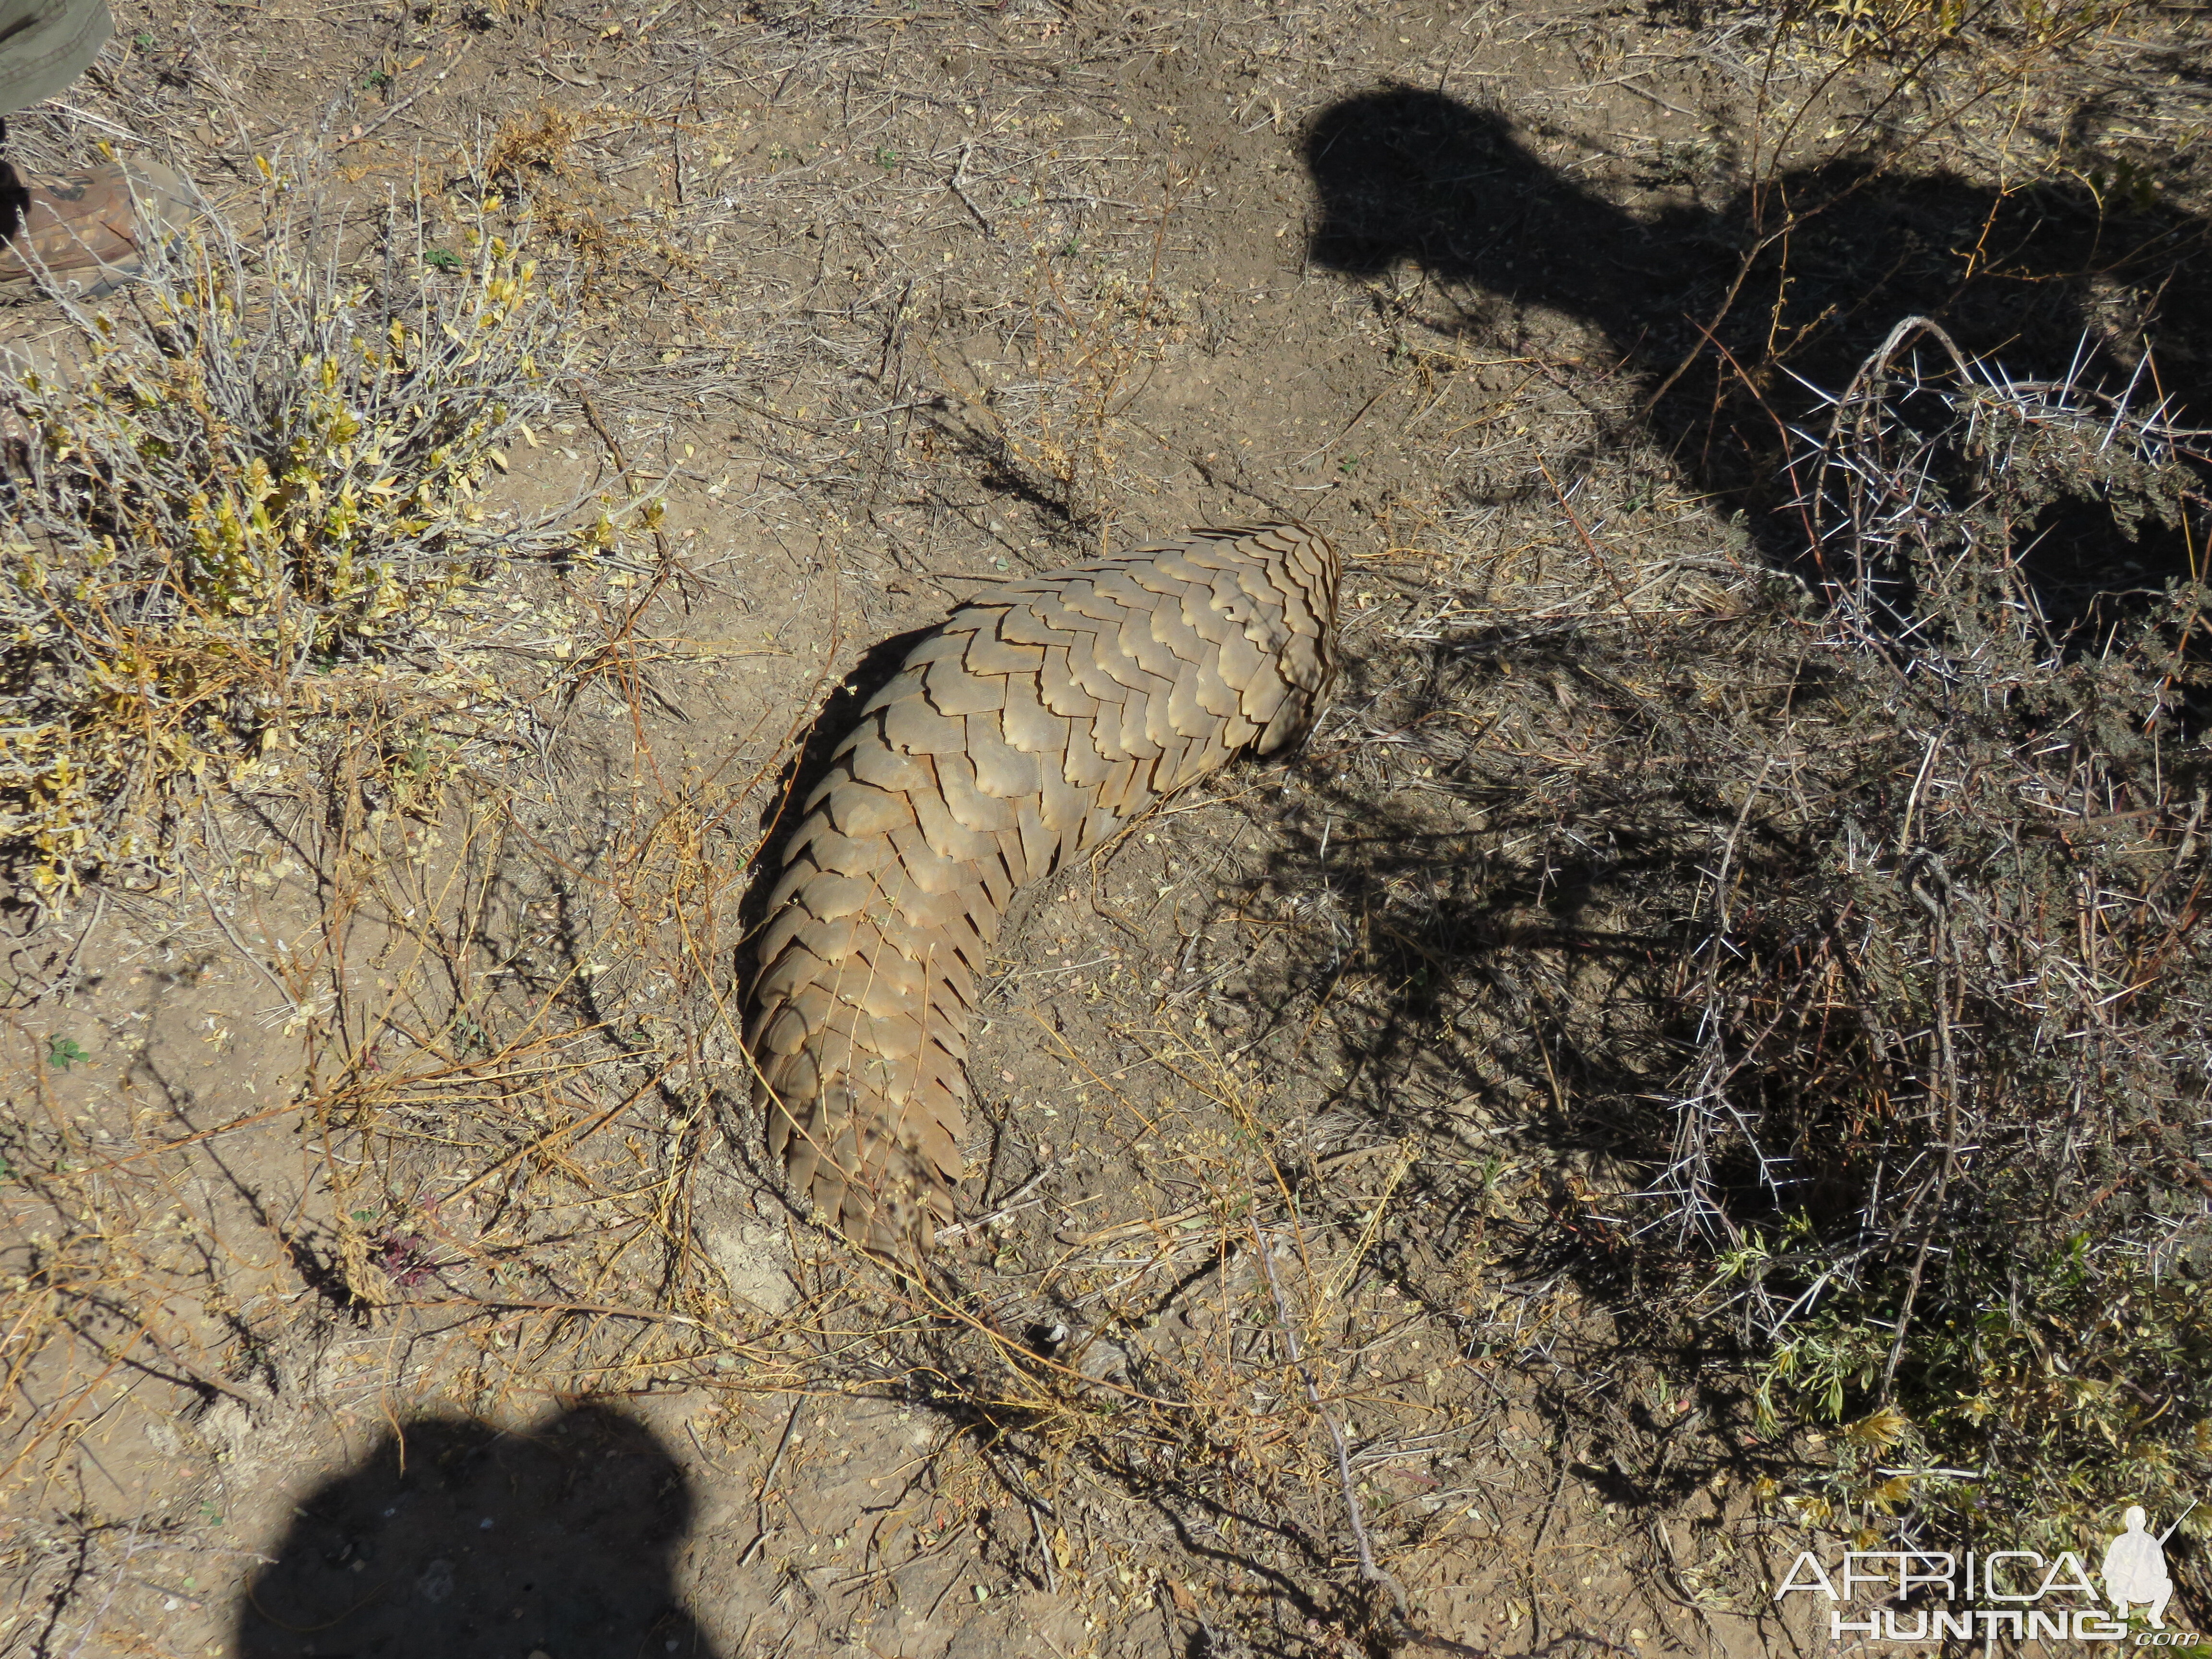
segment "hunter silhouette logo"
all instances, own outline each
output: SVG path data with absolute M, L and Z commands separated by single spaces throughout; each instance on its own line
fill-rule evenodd
M 2101 1597 L 2081 1554 L 2068 1550 L 2050 1559 L 2036 1551 L 2007 1549 L 1954 1553 L 1921 1550 L 1851 1551 L 1832 1566 L 1809 1550 L 1799 1553 L 1773 1593 L 1778 1602 L 1797 1592 L 1822 1595 L 1832 1605 L 1827 1613 L 1830 1639 L 1868 1644 L 1921 1644 L 1932 1639 L 2039 1641 L 2128 1642 L 2137 1647 L 2195 1647 L 2205 1638 L 2193 1632 L 2166 1630 L 2165 1614 L 2175 1589 L 2165 1547 L 2196 1504 L 2192 1502 L 2163 1532 L 2153 1534 L 2143 1506 L 2132 1504 L 2123 1514 L 2124 1530 L 2109 1540 L 2098 1576 L 2105 1587 Z M 2130 1615 L 2139 1610 L 2149 1627 L 2130 1627 Z
M 2123 1516 L 2126 1530 L 2113 1539 L 2106 1552 L 2100 1574 L 2117 1619 L 2125 1620 L 2132 1605 L 2147 1607 L 2150 1623 L 2155 1629 L 2165 1629 L 2163 1614 L 2174 1589 L 2164 1559 L 2164 1545 L 2188 1513 L 2186 1509 L 2165 1532 L 2154 1537 L 2148 1532 L 2146 1511 L 2140 1506 L 2130 1506 Z

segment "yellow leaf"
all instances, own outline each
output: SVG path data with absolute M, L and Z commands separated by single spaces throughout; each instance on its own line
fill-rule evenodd
M 1886 1448 L 1894 1443 L 1910 1425 L 1910 1419 L 1893 1406 L 1886 1404 L 1856 1422 L 1847 1426 L 1844 1431 L 1850 1439 L 1879 1448 Z

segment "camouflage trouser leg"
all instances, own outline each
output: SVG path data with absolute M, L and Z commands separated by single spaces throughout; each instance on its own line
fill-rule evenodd
M 104 0 L 0 0 L 0 117 L 62 92 L 85 70 L 108 39 L 112 27 Z

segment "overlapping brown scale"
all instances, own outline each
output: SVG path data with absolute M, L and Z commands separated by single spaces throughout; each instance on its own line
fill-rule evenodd
M 948 717 L 935 709 L 917 686 L 895 701 L 884 704 L 875 735 L 889 746 L 908 756 L 929 756 L 960 753 L 965 747 L 965 722 Z
M 1009 803 L 1028 799 L 1042 787 L 1042 775 L 1038 756 L 1024 753 L 1007 743 L 1001 714 L 994 713 L 988 716 L 969 716 L 967 758 L 974 768 L 977 789 L 982 793 Z M 1002 678 L 997 682 L 1003 702 L 1006 684 Z M 1017 882 L 1030 878 L 1017 872 Z
M 915 648 L 838 746 L 790 842 L 762 940 L 747 1032 L 772 1153 L 839 1226 L 869 1249 L 890 1255 L 923 1243 L 932 1224 L 951 1218 L 968 1087 L 964 1066 L 975 978 L 1016 888 L 1111 837 L 1133 815 L 1243 749 L 1279 749 L 1309 724 L 1331 677 L 1337 557 L 1324 539 L 1299 526 L 1274 524 L 1204 531 L 1004 589 L 959 611 Z
M 1209 642 L 1189 617 L 1188 612 L 1211 608 L 1204 601 L 1208 591 L 1192 584 L 1163 584 L 1158 596 L 1163 602 L 1154 607 L 1148 620 L 1151 636 L 1183 665 L 1195 665 Z
M 1170 644 L 1158 637 L 1155 629 L 1156 612 L 1132 611 L 1115 635 L 1125 656 L 1133 659 L 1144 674 L 1170 686 L 1188 664 L 1188 659 L 1177 655 Z M 1180 589 L 1173 595 L 1152 595 L 1156 599 L 1165 598 L 1171 603 L 1181 596 Z M 1131 689 L 1152 690 L 1140 682 Z
M 1041 696 L 1038 672 L 1034 669 L 1007 675 L 1001 721 L 1005 742 L 1021 752 L 1049 758 L 1056 773 L 1071 740 L 1068 720 L 1046 708 Z
M 995 626 L 978 626 L 962 657 L 962 664 L 970 674 L 1009 676 L 1033 672 L 1042 664 L 1042 645 L 1006 641 Z
M 933 709 L 949 717 L 972 717 L 978 714 L 994 714 L 1003 704 L 1004 680 L 1000 675 L 971 673 L 962 660 L 947 658 L 931 663 L 922 674 L 922 689 Z

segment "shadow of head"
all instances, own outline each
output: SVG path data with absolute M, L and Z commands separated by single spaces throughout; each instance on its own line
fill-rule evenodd
M 1504 118 L 1440 93 L 1392 84 L 1338 101 L 1313 120 L 1303 144 L 1320 212 L 1310 249 L 1317 264 L 1351 275 L 1372 277 L 1408 261 L 1439 282 L 1551 307 L 1597 325 L 1634 365 L 1674 367 L 1669 350 L 1727 347 L 1747 374 L 1822 348 L 1854 364 L 1906 313 L 1933 315 L 1970 348 L 2057 356 L 2063 368 L 2085 334 L 2121 349 L 2150 328 L 2162 358 L 2194 362 L 2212 343 L 2203 307 L 2205 222 L 2164 204 L 2148 186 L 2100 191 L 2072 175 L 2002 190 L 1941 171 L 1908 172 L 1876 156 L 1854 156 L 1794 169 L 1703 202 L 1632 212 L 1595 192 L 1532 149 Z M 1709 183 L 1722 173 L 1717 154 L 1645 166 L 1644 182 Z
M 1627 237 L 1641 242 L 1640 227 L 1623 211 L 1581 189 L 1526 148 L 1503 118 L 1442 94 L 1395 84 L 1346 99 L 1325 110 L 1306 131 L 1303 154 L 1318 198 L 1319 218 L 1310 249 L 1316 263 L 1346 274 L 1372 278 L 1408 260 L 1446 284 L 1474 283 L 1504 295 L 1549 299 L 1555 288 L 1587 290 L 1606 264 L 1592 254 Z M 1588 291 L 1571 310 L 1599 311 L 1627 300 Z
M 693 1502 L 681 1470 L 648 1430 L 616 1412 L 590 1406 L 562 1413 L 529 1431 L 509 1434 L 467 1420 L 421 1420 L 384 1439 L 357 1468 L 326 1481 L 301 1503 L 273 1564 L 253 1576 L 238 1613 L 234 1653 L 248 1659 L 343 1654 L 365 1659 L 472 1659 L 486 1654 L 706 1656 L 713 1650 L 678 1602 L 670 1559 L 690 1521 Z

